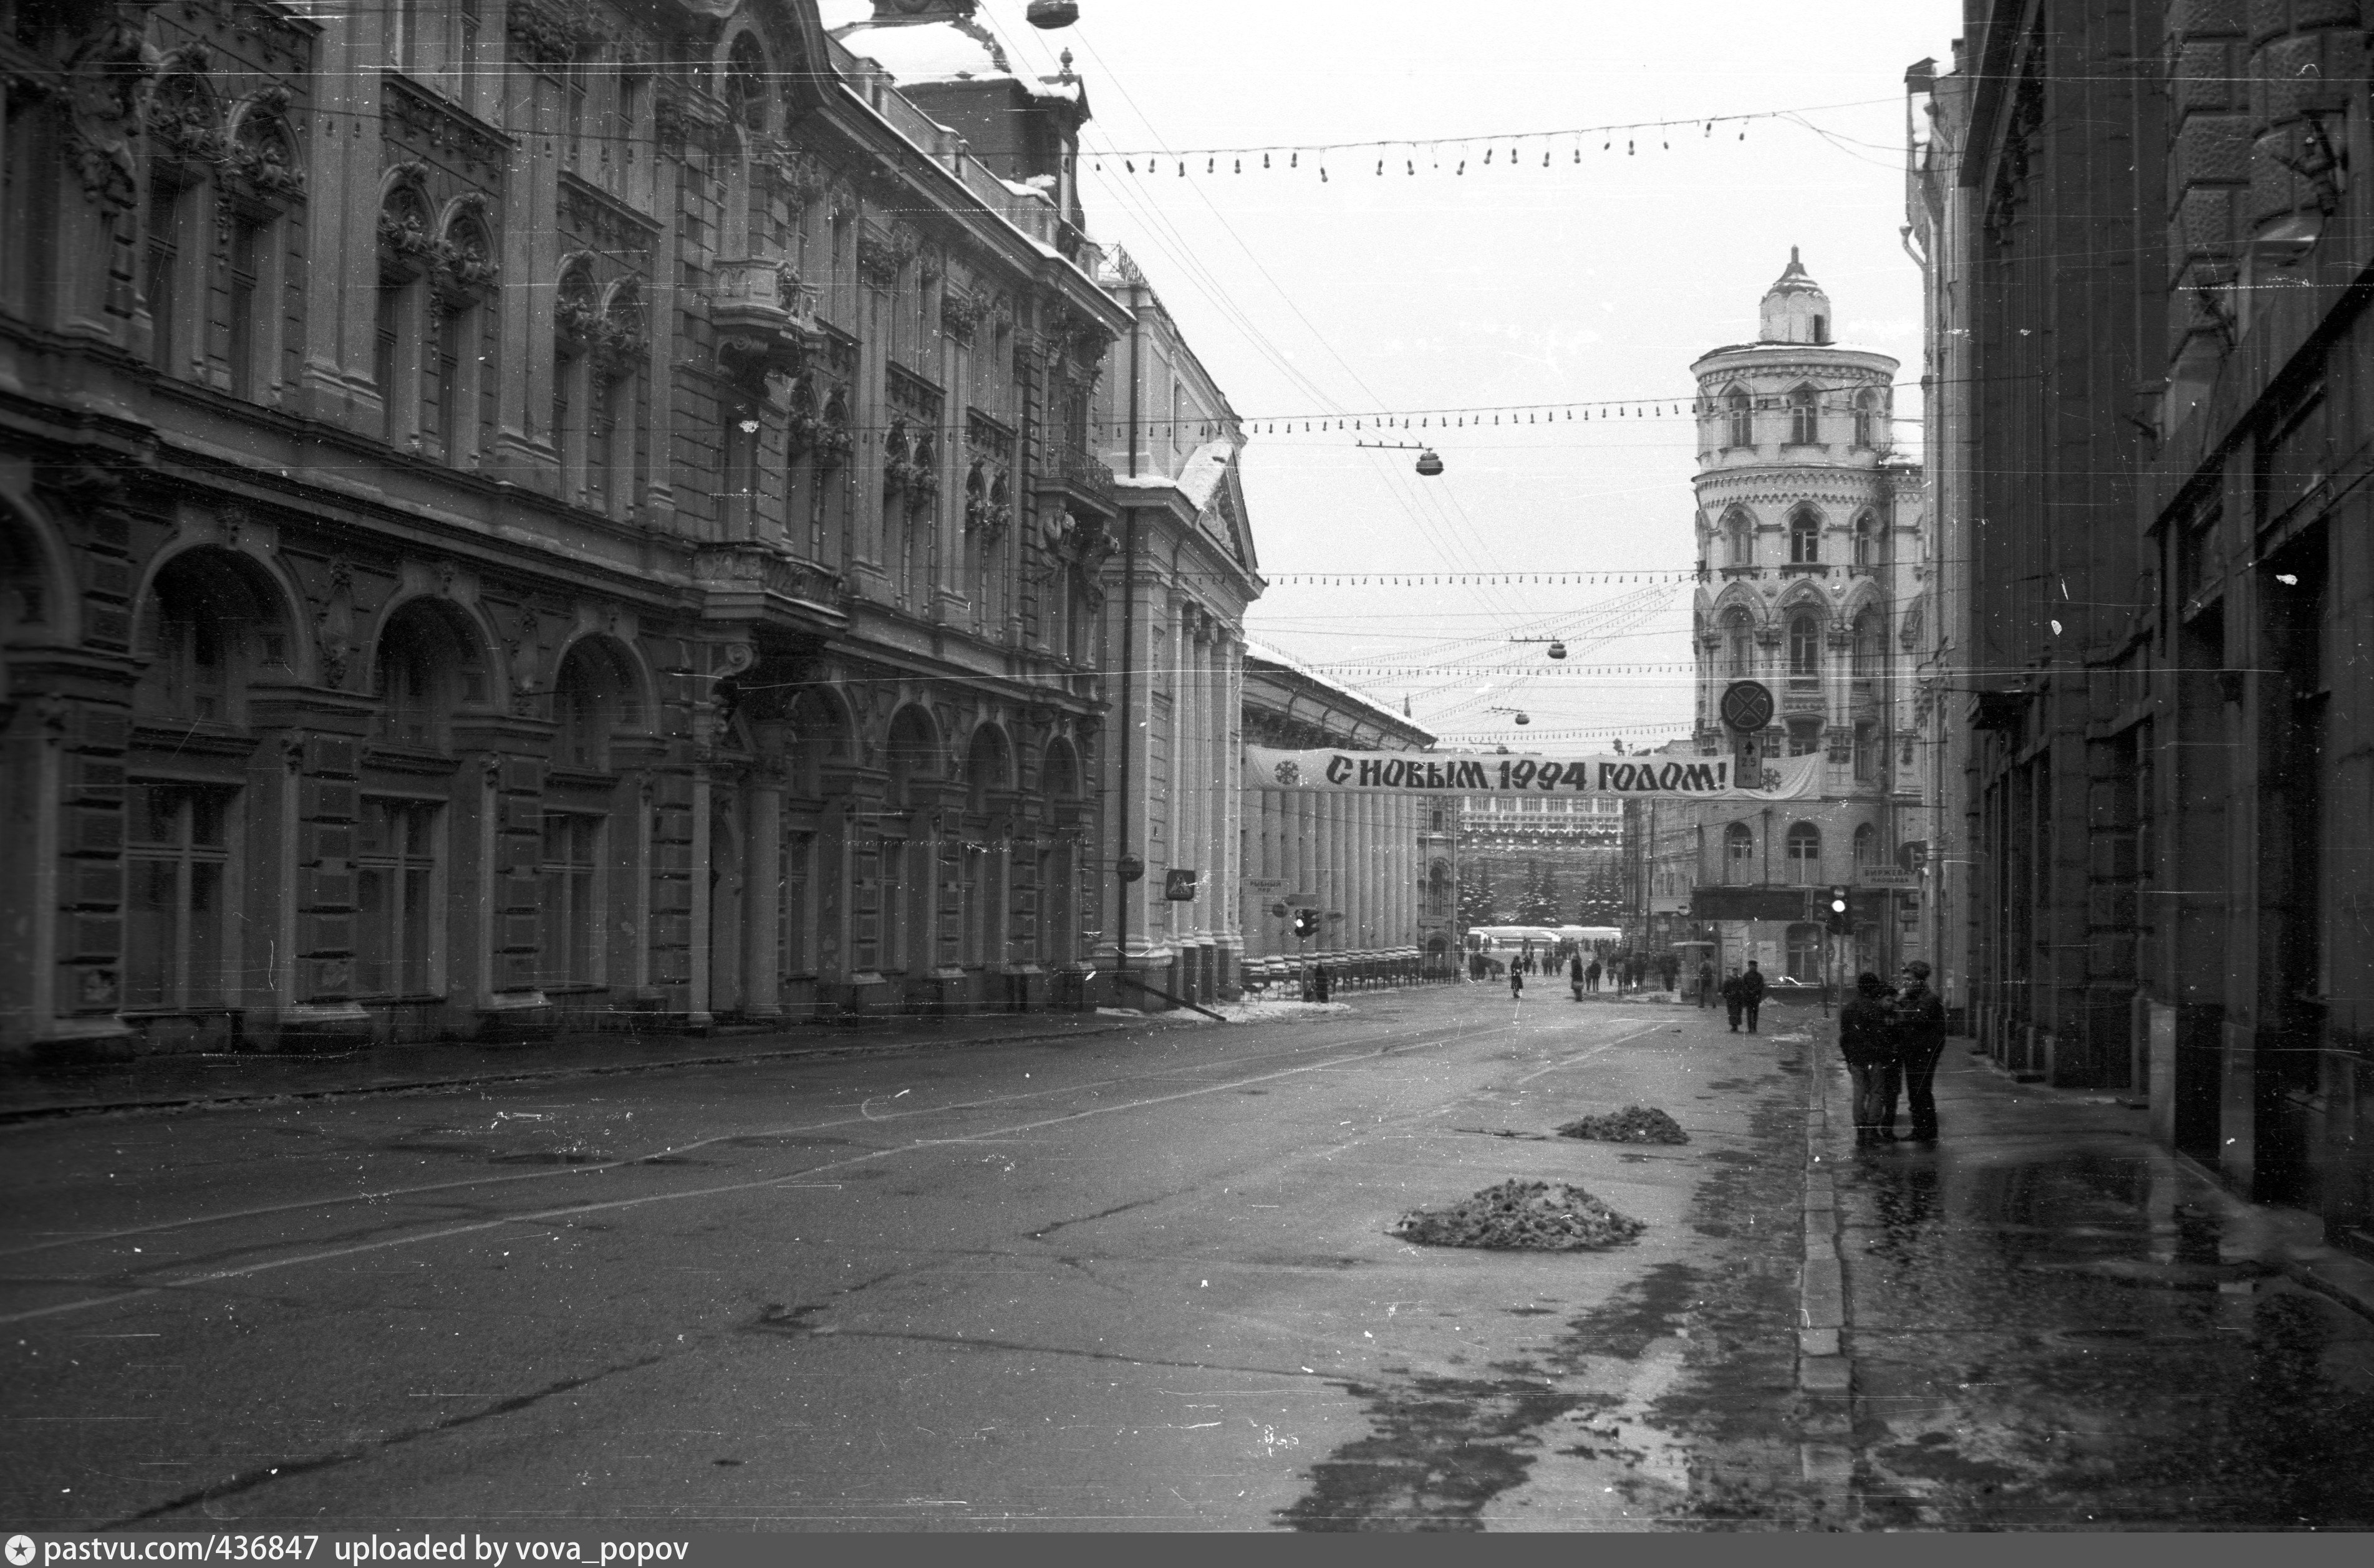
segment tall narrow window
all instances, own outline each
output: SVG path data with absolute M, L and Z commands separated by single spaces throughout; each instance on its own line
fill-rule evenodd
M 478 112 L 480 0 L 459 0 L 456 10 L 454 61 L 455 92 L 461 105 L 474 113 Z
M 1727 445 L 1736 448 L 1748 448 L 1754 445 L 1752 401 L 1745 390 L 1733 388 L 1724 399 L 1728 429 Z
M 1753 674 L 1753 635 L 1751 618 L 1746 609 L 1735 606 L 1725 613 L 1722 623 L 1722 638 L 1726 674 L 1735 679 L 1745 679 Z
M 1821 837 L 1819 827 L 1811 823 L 1800 822 L 1791 825 L 1785 837 L 1785 852 L 1791 881 L 1800 885 L 1811 885 L 1820 881 L 1821 860 Z
M 435 436 L 449 462 L 458 458 L 464 440 L 467 415 L 463 398 L 464 379 L 462 372 L 464 335 L 469 312 L 441 299 L 432 305 L 435 322 L 435 347 L 433 371 L 436 380 L 434 411 Z
M 1869 783 L 1875 778 L 1877 764 L 1876 729 L 1873 722 L 1866 720 L 1855 724 L 1852 738 L 1852 756 L 1853 777 L 1860 782 Z M 1860 834 L 1872 830 L 1867 826 L 1858 832 L 1857 856 L 1858 865 L 1864 860 Z
M 1851 673 L 1854 678 L 1864 681 L 1878 675 L 1881 660 L 1881 618 L 1878 610 L 1867 609 L 1858 614 L 1852 626 Z
M 1792 923 L 1787 929 L 1785 967 L 1786 977 L 1802 983 L 1817 983 L 1825 977 L 1822 952 L 1823 929 L 1819 924 L 1809 922 Z
M 1813 614 L 1799 614 L 1791 619 L 1788 629 L 1789 673 L 1793 677 L 1811 677 L 1819 675 L 1820 623 Z
M 228 355 L 231 391 L 234 396 L 251 400 L 258 396 L 257 373 L 256 315 L 259 262 L 263 227 L 243 216 L 234 220 L 229 242 L 228 274 Z
M 1858 394 L 1854 405 L 1854 423 L 1853 444 L 1867 449 L 1875 448 L 1877 395 L 1868 390 Z
M 1856 826 L 1851 840 L 1851 859 L 1854 869 L 1858 873 L 1879 863 L 1877 847 L 1877 831 L 1875 825 L 1866 823 Z
M 1875 563 L 1875 525 L 1873 514 L 1867 511 L 1858 515 L 1853 525 L 1851 548 L 1853 567 L 1867 571 L 1873 568 Z
M 432 802 L 366 797 L 357 834 L 355 863 L 358 909 L 356 989 L 365 996 L 422 996 L 432 987 L 432 949 L 437 930 L 433 904 L 439 806 Z
M 593 404 L 588 434 L 587 486 L 589 504 L 594 510 L 606 514 L 611 510 L 617 482 L 617 407 L 620 399 L 619 380 L 606 376 L 597 378 L 592 389 Z
M 1803 565 L 1818 564 L 1820 560 L 1820 542 L 1821 518 L 1809 508 L 1801 508 L 1791 515 L 1789 521 L 1789 533 L 1792 563 Z
M 374 380 L 382 398 L 382 439 L 392 443 L 397 439 L 402 425 L 401 403 L 395 385 L 402 357 L 401 329 L 405 291 L 403 282 L 382 279 L 377 291 L 373 364 Z
M 144 285 L 153 324 L 152 362 L 160 372 L 176 375 L 176 347 L 179 325 L 179 243 L 180 190 L 161 179 L 153 181 L 149 203 Z
M 179 785 L 147 785 L 130 790 L 126 848 L 127 891 L 123 995 L 127 1008 L 190 1008 L 217 1005 L 222 1001 L 229 856 L 227 825 L 233 790 Z
M 1817 402 L 1816 392 L 1809 386 L 1801 386 L 1789 393 L 1790 441 L 1793 444 L 1815 444 L 1818 441 Z
M 426 0 L 395 0 L 392 9 L 392 22 L 394 34 L 389 53 L 389 60 L 399 71 L 417 75 L 424 56 L 421 13 Z
M 548 987 L 589 987 L 600 985 L 598 883 L 602 817 L 589 813 L 546 813 L 544 817 L 543 855 L 539 905 L 542 984 Z
M 1723 881 L 1729 884 L 1746 884 L 1754 882 L 1754 836 L 1752 828 L 1747 824 L 1735 822 L 1725 826 L 1723 838 L 1724 849 Z

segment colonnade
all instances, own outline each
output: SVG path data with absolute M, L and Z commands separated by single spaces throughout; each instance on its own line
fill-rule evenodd
M 1306 958 L 1350 976 L 1387 973 L 1395 965 L 1415 965 L 1419 956 L 1418 924 L 1423 871 L 1419 840 L 1431 798 L 1403 794 L 1265 788 L 1249 790 L 1243 972 L 1245 979 L 1275 982 L 1292 977 Z M 1306 904 L 1319 912 L 1319 929 L 1306 942 L 1294 936 L 1294 912 Z

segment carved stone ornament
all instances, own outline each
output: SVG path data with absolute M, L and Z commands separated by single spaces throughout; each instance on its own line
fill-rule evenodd
M 941 308 L 941 324 L 944 333 L 962 344 L 970 344 L 984 313 L 983 304 L 979 298 L 961 290 L 951 287 L 945 291 Z
M 135 201 L 137 187 L 131 141 L 137 124 L 136 106 L 140 90 L 152 68 L 152 53 L 144 46 L 139 27 L 120 14 L 109 17 L 67 64 L 68 122 L 65 131 L 68 156 L 88 198 L 109 216 L 130 208 Z

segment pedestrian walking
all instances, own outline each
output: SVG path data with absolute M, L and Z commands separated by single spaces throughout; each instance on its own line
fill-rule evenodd
M 1876 974 L 1866 970 L 1857 977 L 1857 995 L 1839 1011 L 1839 1046 L 1853 1083 L 1853 1117 L 1858 1148 L 1895 1141 L 1893 1127 L 1899 1072 L 1897 1018 L 1889 1004 L 1890 989 Z
M 1711 1006 L 1714 994 L 1715 970 L 1710 959 L 1702 959 L 1698 970 L 1698 1003 L 1702 1010 Z
M 1569 973 L 1573 1000 L 1579 1003 L 1582 999 L 1584 984 L 1584 966 L 1579 954 L 1570 960 Z
M 1512 1001 L 1521 1000 L 1524 986 L 1523 972 L 1520 965 L 1512 964 L 1510 969 L 1510 980 Z
M 1602 964 L 1595 956 L 1590 962 L 1584 972 L 1587 989 L 1595 994 L 1599 989 L 1602 974 Z
M 1663 989 L 1669 993 L 1676 990 L 1679 972 L 1679 961 L 1675 955 L 1668 954 L 1662 960 L 1662 972 Z
M 1939 1131 L 1933 1091 L 1934 1073 L 1945 1041 L 1945 1010 L 1940 997 L 1927 986 L 1932 966 L 1920 959 L 1907 961 L 1902 971 L 1906 982 L 1897 1000 L 1894 1015 L 1898 1058 L 1910 1121 L 1910 1139 L 1930 1144 L 1937 1141 Z
M 1744 1011 L 1743 977 L 1735 968 L 1723 981 L 1720 989 L 1720 993 L 1725 1004 L 1730 1032 L 1736 1033 L 1740 1031 Z
M 1740 977 L 1741 1000 L 1748 1034 L 1757 1035 L 1760 1005 L 1766 995 L 1767 988 L 1765 977 L 1761 975 L 1757 959 L 1747 959 L 1745 973 Z

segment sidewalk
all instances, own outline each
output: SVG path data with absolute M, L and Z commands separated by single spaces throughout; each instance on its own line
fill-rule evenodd
M 2150 1141 L 2145 1111 L 2116 1094 L 2023 1083 L 1958 1039 L 1949 1040 L 1937 1079 L 1942 1141 L 1855 1148 L 1835 1023 L 1801 1015 L 1781 1022 L 1779 1037 L 1804 1030 L 1817 1072 L 1808 1113 L 1799 1385 L 1807 1412 L 1805 1469 L 1845 1482 L 1865 1527 L 2064 1527 L 2075 1522 L 2295 1527 L 2374 1521 L 2374 1264 L 2324 1245 L 2314 1215 L 2235 1199 L 2204 1171 Z
M 1110 1012 L 1045 1012 L 895 1018 L 855 1024 L 793 1024 L 759 1032 L 704 1036 L 663 1034 L 570 1036 L 530 1045 L 491 1045 L 444 1042 L 370 1047 L 335 1054 L 162 1054 L 121 1063 L 46 1067 L 27 1063 L 0 1064 L 0 1125 L 66 1115 L 393 1093 L 477 1083 L 657 1071 L 703 1065 L 895 1051 L 923 1047 L 1085 1037 L 1179 1022 L 1170 1015 L 1117 1016 Z

